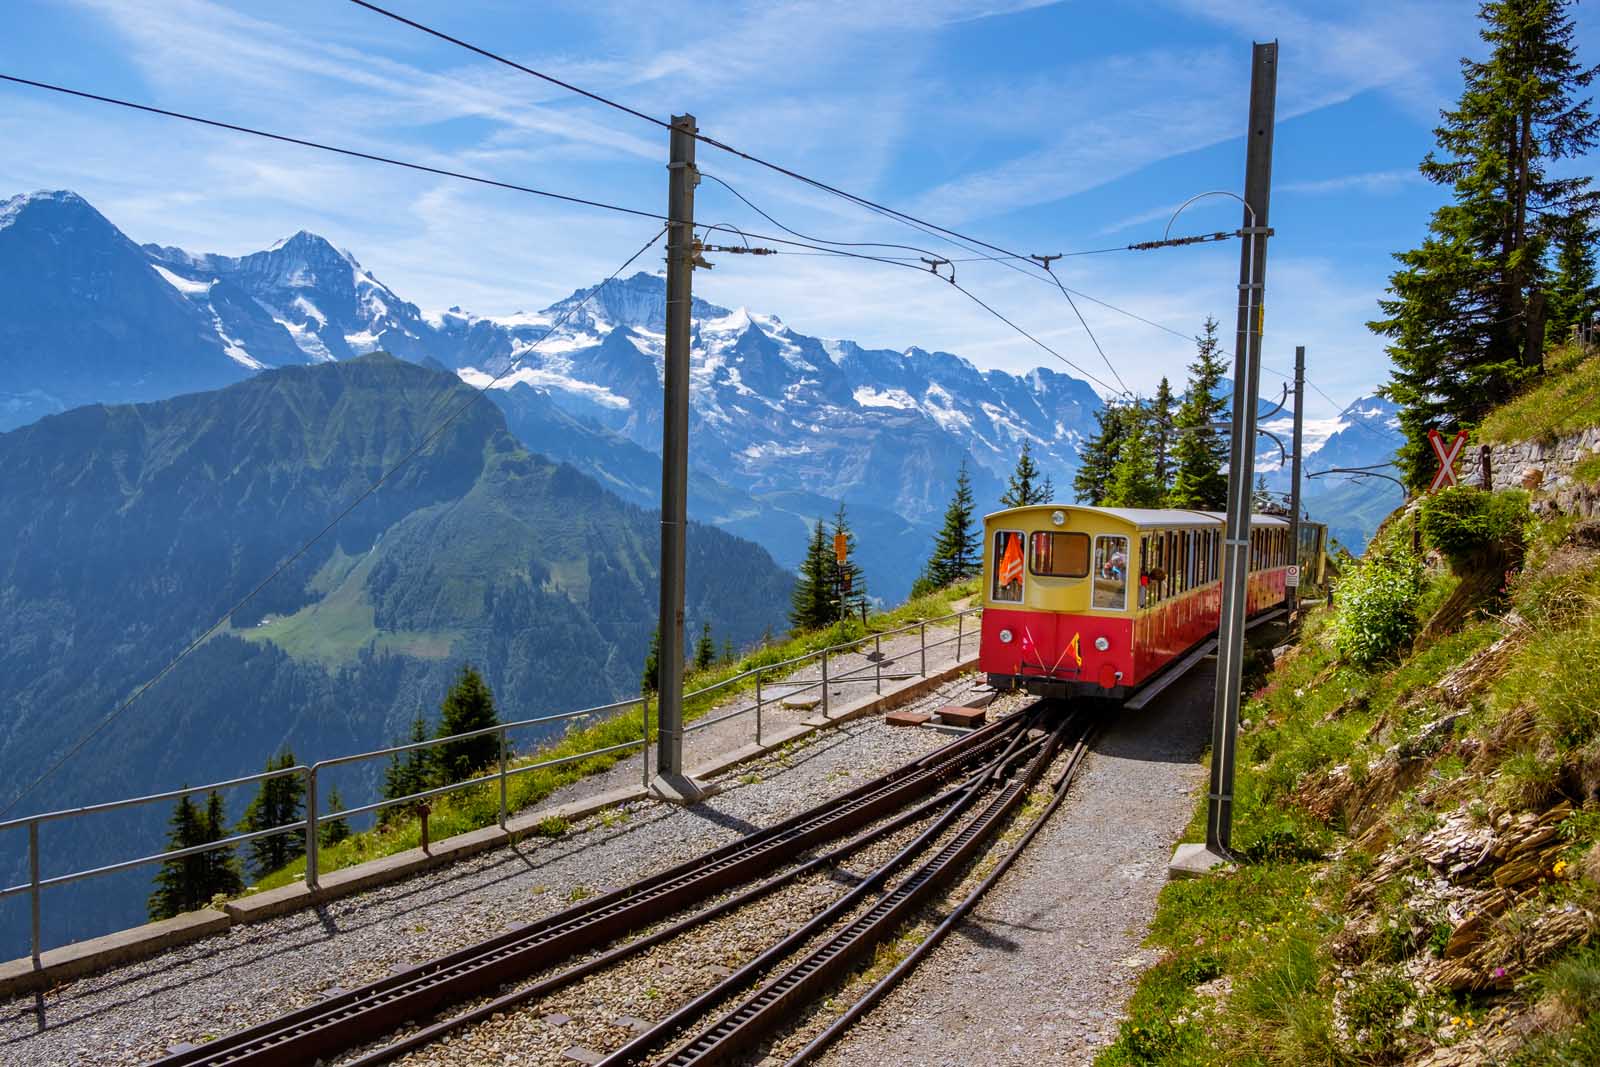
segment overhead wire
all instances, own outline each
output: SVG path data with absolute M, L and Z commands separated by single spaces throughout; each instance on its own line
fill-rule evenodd
M 595 296 L 657 243 L 666 231 L 664 226 L 605 279 L 568 307 L 543 336 L 533 342 L 487 383 L 479 387 L 469 387 L 471 394 L 410 450 L 369 485 L 323 527 L 282 562 L 214 622 L 82 736 L 60 757 L 0 809 L 0 818 L 4 818 L 26 797 L 129 709 L 192 653 L 208 640 L 250 601 L 326 536 L 360 505 L 372 496 L 391 478 L 437 440 L 462 413 L 483 398 L 487 391 L 511 373 L 531 354 Z

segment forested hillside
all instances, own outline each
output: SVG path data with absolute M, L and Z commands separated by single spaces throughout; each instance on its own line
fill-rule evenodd
M 254 771 L 285 742 L 307 761 L 392 741 L 418 711 L 432 712 L 462 661 L 477 663 L 512 719 L 600 703 L 634 692 L 655 619 L 658 522 L 653 514 L 619 500 L 580 472 L 525 451 L 509 434 L 496 407 L 452 376 L 379 354 L 334 364 L 270 371 L 226 389 L 147 405 L 82 408 L 0 436 L 0 643 L 8 669 L 0 679 L 0 706 L 16 710 L 0 724 L 0 799 L 5 799 L 237 601 L 459 406 L 463 412 L 420 454 L 258 595 L 212 638 L 82 752 L 21 810 L 123 796 Z M 698 524 L 689 537 L 689 623 L 742 646 L 783 625 L 791 579 L 757 546 Z M 84 885 L 77 903 L 90 911 L 116 907 L 136 922 L 144 895 L 106 880 Z M 132 823 L 109 819 L 72 853 L 76 866 L 90 866 Z M 52 941 L 70 935 L 72 906 L 49 907 Z M 67 856 L 70 830 L 52 828 L 46 855 Z M 139 840 L 158 843 L 164 811 L 151 811 Z

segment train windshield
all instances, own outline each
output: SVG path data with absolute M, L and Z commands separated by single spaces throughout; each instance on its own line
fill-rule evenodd
M 993 585 L 990 600 L 998 602 L 1019 603 L 1023 602 L 1023 536 L 1020 532 L 1002 531 L 996 533 L 993 549 Z
M 1088 575 L 1090 568 L 1089 538 L 1087 534 L 1071 532 L 1060 533 L 1041 531 L 1030 534 L 1031 568 L 1034 574 L 1051 577 L 1082 578 Z
M 1126 536 L 1102 535 L 1096 538 L 1093 595 L 1093 608 L 1107 610 L 1122 610 L 1126 608 L 1129 540 Z

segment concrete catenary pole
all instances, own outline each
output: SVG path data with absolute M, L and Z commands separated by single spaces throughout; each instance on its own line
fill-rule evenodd
M 1233 414 L 1227 508 L 1206 847 L 1216 858 L 1230 858 L 1234 770 L 1245 635 L 1247 578 L 1250 561 L 1251 497 L 1264 309 L 1263 302 L 1277 74 L 1277 42 L 1253 45 L 1250 111 L 1247 144 L 1244 222 L 1245 238 L 1242 242 L 1234 367 Z
M 1294 406 L 1293 449 L 1291 471 L 1290 514 L 1290 542 L 1291 562 L 1300 565 L 1300 539 L 1303 424 L 1305 346 L 1297 346 L 1295 351 Z M 1286 604 L 1292 608 L 1297 606 L 1299 591 L 1297 587 L 1286 588 Z
M 683 775 L 683 701 L 686 502 L 693 266 L 696 254 L 694 243 L 694 190 L 699 178 L 695 165 L 696 127 L 692 114 L 672 117 L 670 143 L 664 379 L 659 622 L 659 680 L 657 772 L 652 791 L 670 800 L 691 802 L 703 795 L 703 789 Z

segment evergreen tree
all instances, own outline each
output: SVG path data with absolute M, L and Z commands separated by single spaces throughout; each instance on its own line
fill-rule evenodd
M 724 663 L 730 664 L 734 662 L 736 658 L 736 653 L 735 648 L 731 639 L 725 639 L 723 643 L 721 661 Z
M 210 851 L 198 857 L 203 863 L 206 894 L 205 903 L 217 895 L 233 896 L 243 892 L 244 883 L 240 873 L 238 861 L 233 849 L 229 847 Z M 208 795 L 203 828 L 205 842 L 219 841 L 227 836 L 227 822 L 223 801 L 219 793 L 213 789 Z
M 856 561 L 857 545 L 853 531 L 848 522 L 845 505 L 841 502 L 832 527 L 832 535 L 827 546 L 828 588 L 831 599 L 837 599 L 835 618 L 844 618 L 858 612 L 867 602 L 867 591 L 864 572 Z M 834 541 L 841 533 L 845 536 L 847 549 L 845 562 L 840 565 L 833 547 Z
M 1227 369 L 1219 351 L 1218 325 L 1215 319 L 1207 317 L 1202 334 L 1196 338 L 1197 352 L 1195 361 L 1189 365 L 1189 376 L 1185 394 L 1174 421 L 1174 476 L 1168 497 L 1169 506 L 1202 510 L 1221 510 L 1226 507 L 1228 442 L 1215 426 L 1226 408 L 1225 400 L 1216 395 Z
M 1160 506 L 1164 494 L 1156 476 L 1154 440 L 1156 436 L 1152 417 L 1145 405 L 1137 400 L 1124 411 L 1124 433 L 1105 495 L 1101 502 L 1106 506 L 1136 508 L 1151 508 Z
M 923 590 L 940 588 L 969 577 L 979 569 L 979 535 L 974 530 L 974 501 L 970 479 L 964 459 L 958 471 L 955 491 L 945 513 L 943 524 L 936 538 L 934 549 L 918 585 Z
M 1164 498 L 1172 487 L 1174 468 L 1174 433 L 1175 429 L 1174 400 L 1169 381 L 1164 375 L 1160 381 L 1150 408 L 1150 421 L 1155 479 Z
M 653 693 L 658 692 L 660 687 L 660 630 L 658 625 L 653 629 L 645 660 L 641 681 L 641 687 L 643 691 Z
M 337 787 L 333 787 L 328 794 L 328 817 L 318 823 L 318 840 L 320 845 L 324 847 L 335 845 L 349 837 L 351 832 L 347 819 L 339 814 L 344 811 L 341 796 Z
M 701 635 L 697 643 L 693 665 L 696 670 L 705 670 L 711 667 L 716 659 L 716 647 L 712 639 L 710 622 L 703 622 Z
M 831 546 L 827 545 L 823 521 L 819 518 L 815 524 L 792 596 L 791 625 L 797 631 L 819 628 L 828 625 L 833 619 L 833 607 L 829 583 L 831 564 Z
M 1128 428 L 1128 411 L 1123 405 L 1109 404 L 1096 412 L 1096 430 L 1080 452 L 1081 465 L 1074 477 L 1073 486 L 1076 502 L 1092 505 L 1102 504 L 1110 490 L 1113 474 Z
M 301 820 L 304 800 L 304 780 L 296 773 L 263 780 L 240 822 L 239 832 L 251 833 L 290 824 Z M 259 878 L 303 855 L 305 851 L 304 835 L 300 833 L 286 833 L 257 839 L 249 843 L 250 868 L 254 877 Z M 297 764 L 293 752 L 286 746 L 275 756 L 268 759 L 264 770 L 269 772 L 289 769 Z
M 1048 478 L 1041 479 L 1040 472 L 1031 455 L 1031 442 L 1024 438 L 1015 469 L 1009 477 L 1007 489 L 1000 499 L 1002 508 L 1013 508 L 1048 503 L 1053 495 L 1053 486 Z
M 1569 219 L 1561 228 L 1556 240 L 1555 276 L 1551 282 L 1548 303 L 1548 322 L 1552 340 L 1563 341 L 1585 316 L 1592 316 L 1600 299 L 1600 290 L 1596 286 L 1595 231 L 1581 219 Z
M 456 681 L 441 703 L 441 716 L 436 736 L 441 738 L 496 726 L 499 722 L 492 692 L 477 671 L 470 665 L 463 665 Z M 440 785 L 464 780 L 499 760 L 499 735 L 491 734 L 442 743 L 434 749 L 435 778 Z
M 392 755 L 385 776 L 383 796 L 385 800 L 395 800 L 427 789 L 432 779 L 432 749 L 422 748 Z M 428 740 L 426 721 L 420 713 L 413 719 L 406 743 L 416 744 Z M 398 808 L 384 808 L 380 819 L 385 820 L 401 814 Z
M 1276 499 L 1268 488 L 1264 475 L 1257 474 L 1251 500 L 1252 512 L 1260 514 L 1276 514 L 1279 509 Z
M 205 906 L 219 893 L 234 895 L 244 889 L 231 849 L 221 849 L 167 860 L 156 875 L 156 886 L 148 900 L 147 911 L 152 920 L 164 919 Z M 221 797 L 213 790 L 203 808 L 186 795 L 180 798 L 169 824 L 168 851 L 176 851 L 219 840 L 225 836 Z
M 1438 147 L 1419 166 L 1425 177 L 1452 190 L 1452 201 L 1434 212 L 1421 247 L 1396 255 L 1401 267 L 1390 277 L 1389 298 L 1379 301 L 1383 317 L 1368 325 L 1390 340 L 1387 349 L 1394 366 L 1383 394 L 1400 404 L 1400 423 L 1408 438 L 1399 458 L 1412 486 L 1425 485 L 1434 467 L 1427 432 L 1471 426 L 1541 368 L 1547 309 L 1546 249 L 1553 232 L 1577 219 L 1587 226 L 1600 204 L 1589 176 L 1550 177 L 1550 162 L 1583 157 L 1600 135 L 1586 91 L 1600 68 L 1581 68 L 1576 57 L 1569 0 L 1492 0 L 1480 6 L 1481 37 L 1491 48 L 1487 60 L 1462 60 L 1465 87 L 1456 108 L 1445 111 L 1435 134 Z

